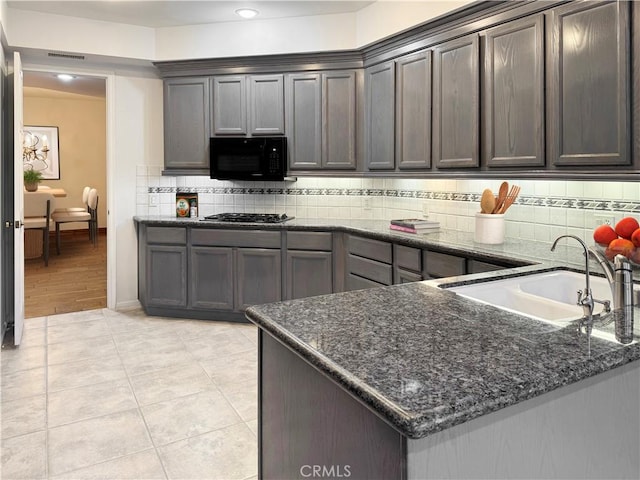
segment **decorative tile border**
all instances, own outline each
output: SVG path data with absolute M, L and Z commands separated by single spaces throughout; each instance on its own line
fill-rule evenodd
M 467 202 L 479 203 L 480 193 L 439 192 L 416 190 L 376 189 L 342 188 L 275 188 L 237 187 L 148 187 L 148 193 L 202 193 L 213 194 L 262 195 L 335 196 L 350 196 L 408 198 L 431 200 Z M 621 211 L 629 213 L 640 213 L 640 202 L 575 198 L 553 197 L 520 196 L 515 203 L 519 205 L 538 207 L 601 211 Z

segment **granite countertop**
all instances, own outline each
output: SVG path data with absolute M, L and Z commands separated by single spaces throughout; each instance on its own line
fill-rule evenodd
M 469 300 L 425 281 L 414 283 L 334 294 L 250 307 L 246 312 L 247 318 L 297 352 L 409 438 L 420 438 L 633 361 L 640 360 L 640 328 L 636 326 L 634 343 L 627 346 L 593 337 L 590 343 L 572 327 L 561 328 Z M 640 309 L 636 309 L 635 317 L 640 319 Z
M 560 244 L 555 252 L 551 253 L 548 245 L 541 243 L 511 238 L 506 238 L 504 243 L 499 245 L 488 245 L 475 242 L 472 233 L 441 229 L 437 232 L 420 235 L 403 233 L 390 230 L 388 220 L 319 219 L 311 218 L 295 218 L 279 224 L 220 222 L 205 221 L 201 218 L 178 218 L 170 216 L 135 216 L 134 221 L 141 224 L 160 226 L 184 226 L 196 228 L 245 229 L 313 231 L 322 230 L 340 231 L 357 234 L 380 240 L 404 244 L 410 246 L 431 249 L 460 256 L 470 255 L 479 260 L 500 260 L 524 264 L 543 264 L 584 269 L 584 259 L 582 251 L 575 242 L 567 242 L 568 246 Z M 594 261 L 593 266 L 596 273 L 598 267 Z

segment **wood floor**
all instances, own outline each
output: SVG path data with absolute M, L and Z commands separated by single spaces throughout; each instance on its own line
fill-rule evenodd
M 100 230 L 96 247 L 90 242 L 86 230 L 62 231 L 61 252 L 60 256 L 55 253 L 55 237 L 51 237 L 50 244 L 51 252 L 49 260 L 49 266 L 45 268 L 43 258 L 25 259 L 25 318 L 29 318 L 78 311 L 106 308 L 106 286 L 107 254 L 106 231 Z

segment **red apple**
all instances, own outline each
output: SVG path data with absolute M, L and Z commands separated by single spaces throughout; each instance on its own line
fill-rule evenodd
M 636 264 L 640 264 L 640 248 L 635 248 L 631 254 L 629 258 L 629 260 Z
M 605 256 L 611 261 L 617 254 L 621 254 L 628 258 L 630 257 L 634 249 L 634 244 L 629 240 L 621 238 L 617 239 L 614 239 L 609 245 L 605 251 Z
M 640 228 L 640 225 L 636 219 L 632 217 L 625 217 L 620 220 L 615 226 L 615 232 L 621 237 L 626 239 L 630 239 L 634 231 Z
M 636 247 L 640 247 L 640 227 L 633 232 L 631 236 L 631 240 Z
M 613 228 L 610 225 L 604 224 L 598 227 L 594 230 L 593 237 L 595 242 L 599 244 L 604 246 L 608 246 L 610 242 L 618 238 L 618 236 Z

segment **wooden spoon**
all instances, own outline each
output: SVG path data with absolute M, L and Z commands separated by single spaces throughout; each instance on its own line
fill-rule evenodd
M 482 192 L 480 203 L 481 209 L 481 213 L 489 214 L 492 213 L 496 205 L 496 199 L 493 193 L 490 189 L 486 189 Z
M 500 210 L 507 196 L 509 185 L 507 181 L 503 181 L 500 186 L 498 195 L 494 209 L 491 213 L 495 214 L 499 213 Z
M 515 201 L 520 191 L 520 187 L 518 186 L 512 186 L 503 205 L 501 207 L 499 213 L 504 214 L 508 209 Z

